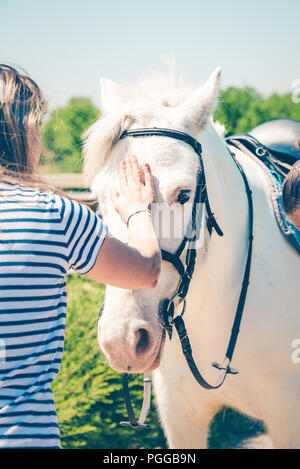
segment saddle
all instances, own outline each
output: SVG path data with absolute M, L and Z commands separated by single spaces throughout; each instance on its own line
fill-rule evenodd
M 267 176 L 271 188 L 273 207 L 277 222 L 282 233 L 289 242 L 296 250 L 300 255 L 300 232 L 296 229 L 294 225 L 288 222 L 284 214 L 281 198 L 282 185 L 285 178 L 291 169 L 293 164 L 300 159 L 300 122 L 287 119 L 281 119 L 267 122 L 251 130 L 249 134 L 238 134 L 225 138 L 227 145 L 235 147 L 239 149 L 253 159 L 264 171 Z
M 284 165 L 293 165 L 296 161 L 300 159 L 300 121 L 297 121 L 289 119 L 278 119 L 276 120 L 268 121 L 256 127 L 248 133 L 262 143 L 272 154 L 275 157 Z
M 284 179 L 295 162 L 300 159 L 300 121 L 296 121 L 288 119 L 279 119 L 277 120 L 269 121 L 258 126 L 253 129 L 247 134 L 237 134 L 229 137 L 226 141 L 239 141 L 249 149 L 253 153 L 265 164 L 279 173 Z

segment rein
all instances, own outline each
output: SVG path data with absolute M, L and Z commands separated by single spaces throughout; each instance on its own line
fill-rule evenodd
M 252 192 L 242 167 L 236 159 L 234 154 L 229 151 L 243 179 L 248 200 L 249 222 L 249 243 L 245 271 L 232 329 L 224 360 L 221 365 L 213 361 L 212 366 L 218 369 L 218 377 L 215 385 L 207 382 L 200 372 L 195 362 L 183 317 L 185 309 L 185 300 L 193 274 L 197 255 L 196 244 L 200 231 L 200 222 L 198 216 L 198 208 L 200 204 L 205 206 L 206 225 L 210 235 L 214 229 L 218 236 L 223 236 L 223 232 L 219 226 L 210 207 L 202 158 L 202 148 L 200 143 L 188 134 L 175 130 L 159 128 L 148 128 L 125 131 L 121 134 L 119 140 L 129 137 L 141 137 L 160 136 L 177 139 L 191 146 L 197 154 L 199 159 L 199 169 L 197 175 L 197 183 L 191 218 L 188 227 L 187 232 L 175 253 L 161 249 L 163 260 L 172 264 L 180 276 L 179 284 L 176 291 L 170 299 L 163 300 L 160 307 L 160 316 L 163 321 L 163 326 L 171 339 L 174 325 L 178 334 L 184 356 L 194 377 L 201 386 L 209 390 L 220 388 L 226 378 L 227 374 L 238 374 L 237 370 L 233 369 L 230 365 L 236 344 L 245 303 L 249 282 L 252 255 L 253 233 L 253 211 Z M 129 421 L 120 423 L 134 427 L 145 427 L 144 423 L 150 406 L 149 391 L 151 384 L 149 374 L 145 372 L 144 383 L 144 399 L 139 420 L 135 418 L 129 395 L 128 384 L 128 377 L 126 373 L 122 375 L 124 395 Z M 174 317 L 175 310 L 182 303 L 181 313 Z M 180 257 L 186 248 L 185 267 Z

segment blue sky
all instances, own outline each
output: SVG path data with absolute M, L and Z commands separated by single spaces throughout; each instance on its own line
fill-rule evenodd
M 108 77 L 120 82 L 135 80 L 146 71 L 153 69 L 164 70 L 163 57 L 174 55 L 179 72 L 189 81 L 196 84 L 202 82 L 216 66 L 221 65 L 223 70 L 222 87 L 251 85 L 266 95 L 275 92 L 290 92 L 292 80 L 300 77 L 300 0 L 254 0 L 250 1 L 236 0 L 153 0 L 149 1 L 126 0 L 0 0 L 1 35 L 0 46 L 0 61 L 22 67 L 40 84 L 52 107 L 65 104 L 71 96 L 90 96 L 95 103 L 99 104 L 99 76 Z

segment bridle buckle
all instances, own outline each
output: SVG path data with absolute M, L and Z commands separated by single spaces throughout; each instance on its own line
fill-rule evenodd
M 168 323 L 171 327 L 173 325 L 175 318 L 179 316 L 182 317 L 184 314 L 186 306 L 186 302 L 185 298 L 181 298 L 177 293 L 174 298 L 170 300 L 170 303 L 173 303 L 174 307 L 174 309 L 173 311 L 175 312 L 179 305 L 183 303 L 181 312 L 174 317 L 174 315 L 168 315 Z M 178 303 L 175 306 L 174 301 L 175 297 L 178 297 L 179 299 Z M 169 309 L 168 310 L 169 312 Z

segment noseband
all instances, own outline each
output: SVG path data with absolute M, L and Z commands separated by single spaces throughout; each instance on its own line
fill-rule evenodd
M 249 245 L 243 282 L 229 341 L 225 357 L 221 365 L 213 361 L 212 366 L 218 369 L 219 375 L 215 385 L 209 384 L 200 373 L 193 358 L 192 350 L 183 319 L 185 307 L 185 300 L 193 275 L 197 254 L 196 245 L 200 232 L 200 221 L 197 216 L 199 204 L 205 205 L 206 226 L 210 235 L 215 231 L 217 235 L 223 236 L 223 232 L 219 226 L 211 209 L 208 198 L 205 175 L 202 157 L 202 148 L 200 143 L 188 134 L 176 130 L 160 128 L 145 128 L 125 131 L 121 134 L 119 141 L 128 137 L 147 137 L 158 136 L 176 139 L 190 145 L 198 156 L 199 166 L 197 177 L 197 182 L 191 217 L 187 231 L 177 250 L 173 253 L 163 249 L 161 251 L 163 260 L 172 264 L 180 276 L 180 280 L 177 288 L 170 299 L 165 299 L 160 306 L 160 316 L 163 321 L 163 325 L 171 340 L 173 325 L 176 329 L 181 343 L 182 350 L 192 374 L 200 385 L 206 389 L 210 390 L 219 388 L 225 381 L 227 374 L 238 374 L 237 370 L 232 369 L 230 365 L 236 343 L 245 303 L 249 281 L 252 252 L 253 230 L 253 210 L 252 193 L 244 171 L 233 153 L 229 151 L 243 179 L 248 200 L 249 216 Z M 140 426 L 145 427 L 144 422 L 147 415 L 145 411 L 146 405 L 144 401 L 140 419 L 136 421 L 131 404 L 128 389 L 127 374 L 123 374 L 123 384 L 125 401 L 130 421 L 121 423 L 135 427 Z M 175 311 L 181 303 L 182 307 L 180 314 L 174 317 Z M 185 267 L 180 257 L 186 249 Z M 150 406 L 149 395 L 149 390 L 147 388 L 148 404 Z M 150 382 L 148 373 L 146 383 Z

